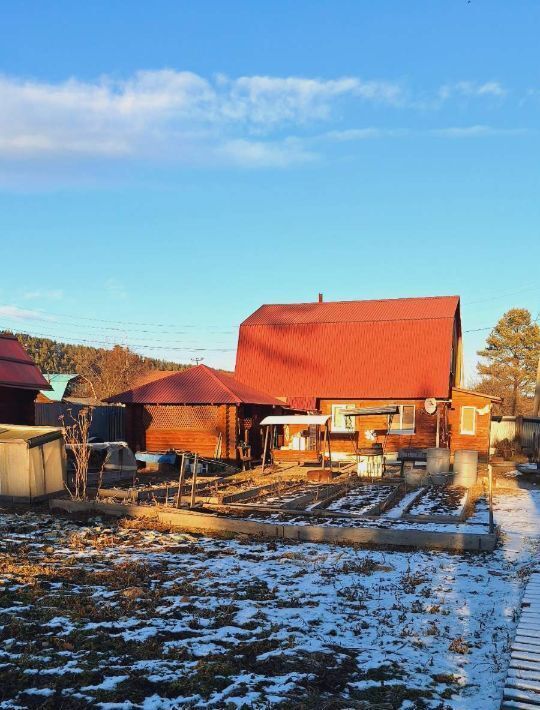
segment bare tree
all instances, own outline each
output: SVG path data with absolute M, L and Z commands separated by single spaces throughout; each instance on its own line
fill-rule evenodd
M 60 417 L 64 428 L 64 435 L 66 444 L 72 453 L 75 470 L 74 484 L 73 497 L 77 499 L 86 499 L 89 462 L 91 450 L 88 443 L 90 428 L 92 420 L 92 411 L 88 408 L 82 408 L 74 417 L 70 409 L 69 412 L 73 424 L 66 424 L 64 417 Z
M 76 370 L 83 381 L 78 390 L 78 396 L 85 396 L 90 392 L 95 399 L 102 399 L 132 387 L 135 380 L 142 375 L 151 370 L 150 364 L 143 358 L 128 348 L 117 345 L 110 350 L 100 349 L 91 349 L 81 350 L 76 359 Z

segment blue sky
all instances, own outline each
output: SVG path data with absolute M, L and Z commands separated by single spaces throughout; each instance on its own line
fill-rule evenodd
M 0 326 L 71 341 L 130 344 L 141 352 L 183 361 L 202 355 L 206 364 L 233 368 L 238 323 L 263 302 L 314 301 L 321 290 L 326 300 L 460 294 L 465 331 L 489 328 L 508 307 L 523 306 L 539 314 L 539 150 L 540 68 L 538 50 L 539 2 L 486 0 L 439 2 L 181 2 L 126 3 L 20 2 L 0 6 L 0 235 L 2 242 Z M 468 377 L 474 374 L 475 353 L 489 330 L 466 333 L 465 346 Z

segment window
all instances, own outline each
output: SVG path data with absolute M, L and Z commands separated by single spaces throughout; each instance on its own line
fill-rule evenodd
M 389 426 L 389 432 L 393 434 L 415 434 L 415 405 L 399 405 L 399 413 L 394 414 Z
M 461 414 L 460 433 L 466 435 L 475 435 L 476 431 L 476 408 L 473 406 L 461 406 Z
M 355 408 L 355 404 L 336 404 L 332 406 L 332 432 L 343 433 L 349 433 L 355 431 L 355 423 L 353 417 L 345 417 L 346 410 Z

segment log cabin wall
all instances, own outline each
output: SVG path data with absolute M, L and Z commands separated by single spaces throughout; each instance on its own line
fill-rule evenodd
M 485 461 L 489 458 L 491 414 L 491 400 L 480 394 L 462 391 L 455 388 L 452 392 L 452 403 L 448 415 L 448 419 L 450 434 L 450 447 L 452 452 L 459 450 L 475 450 L 479 452 L 479 460 Z M 474 434 L 464 433 L 462 427 L 462 407 L 475 407 Z
M 319 408 L 322 414 L 332 414 L 332 404 L 350 404 L 356 407 L 372 407 L 387 406 L 392 404 L 415 405 L 415 434 L 387 434 L 385 448 L 387 452 L 396 452 L 403 447 L 414 447 L 423 448 L 434 447 L 436 443 L 436 436 L 437 420 L 435 415 L 428 415 L 424 410 L 424 399 L 365 400 L 353 399 L 320 400 Z M 374 442 L 365 436 L 366 431 L 373 430 L 377 432 L 377 442 L 382 443 L 384 439 L 384 435 L 388 428 L 388 415 L 375 415 L 373 416 L 364 416 L 352 419 L 355 427 L 354 438 L 358 448 L 373 446 Z M 354 453 L 355 449 L 351 433 L 331 432 L 331 445 L 334 452 Z
M 127 405 L 126 429 L 129 433 L 128 442 L 137 450 L 162 451 L 170 449 L 187 450 L 209 458 L 214 458 L 219 434 L 222 434 L 221 459 L 236 460 L 237 407 L 233 405 Z
M 488 460 L 490 443 L 491 400 L 479 394 L 452 389 L 452 404 L 448 410 L 448 426 L 450 438 L 450 448 L 452 453 L 457 450 L 475 450 L 479 452 L 479 460 L 484 461 Z M 351 404 L 357 407 L 374 407 L 394 404 L 415 405 L 415 434 L 388 434 L 385 447 L 387 452 L 397 452 L 400 448 L 409 447 L 427 448 L 436 446 L 437 417 L 424 412 L 424 399 L 367 400 L 351 399 L 321 400 L 319 406 L 321 413 L 332 415 L 332 404 Z M 367 439 L 364 433 L 368 430 L 374 430 L 378 433 L 377 441 L 382 443 L 387 426 L 387 417 L 381 415 L 354 418 L 355 428 L 354 437 L 358 448 L 371 446 L 374 442 Z M 331 431 L 331 444 L 334 452 L 355 453 L 352 435 Z M 461 425 L 462 410 L 464 406 L 475 407 L 475 434 L 464 434 Z

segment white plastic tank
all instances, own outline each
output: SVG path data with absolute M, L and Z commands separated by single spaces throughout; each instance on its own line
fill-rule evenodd
M 428 474 L 436 474 L 448 472 L 450 467 L 450 450 L 445 448 L 427 448 L 427 462 L 426 469 Z
M 365 455 L 360 455 L 358 460 L 357 473 L 359 477 L 366 477 L 381 478 L 383 474 L 383 455 L 374 455 L 369 456 Z
M 478 451 L 468 450 L 456 450 L 454 454 L 454 484 L 462 486 L 469 487 L 475 484 L 477 480 L 478 458 Z

